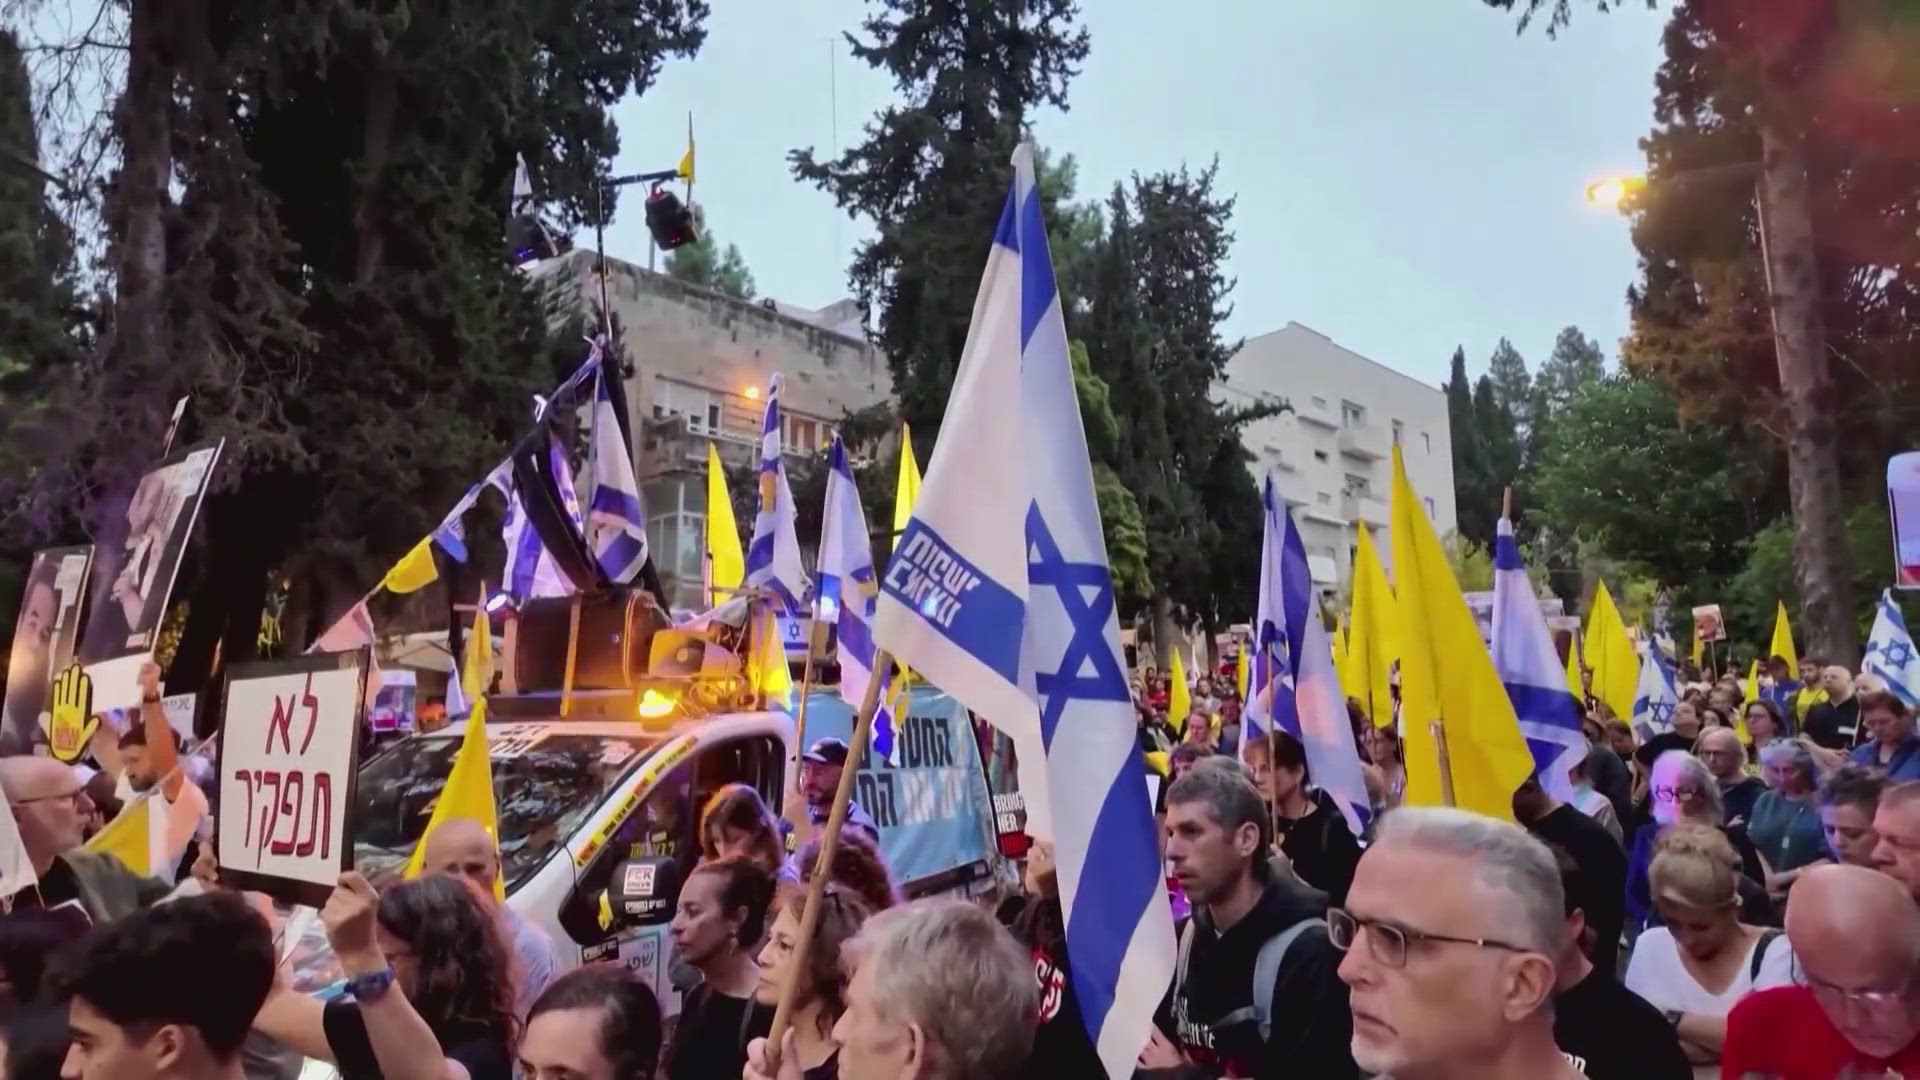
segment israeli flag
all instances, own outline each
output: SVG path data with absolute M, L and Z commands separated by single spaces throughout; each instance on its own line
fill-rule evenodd
M 636 578 L 648 558 L 644 505 L 614 407 L 612 383 L 603 376 L 596 379 L 595 403 L 591 418 L 592 446 L 589 463 L 588 543 L 604 573 L 616 584 L 628 584 Z
M 795 507 L 784 466 L 781 449 L 781 374 L 774 373 L 767 390 L 758 474 L 759 500 L 751 541 L 745 556 L 745 583 L 750 587 L 770 589 L 778 599 L 776 609 L 784 619 L 796 617 L 803 611 L 799 598 L 805 595 L 807 584 L 795 527 Z
M 1312 783 L 1334 799 L 1355 836 L 1363 835 L 1371 806 L 1343 692 L 1332 659 L 1331 641 L 1316 610 L 1300 618 L 1301 638 L 1293 665 L 1292 700 L 1286 710 L 1274 709 L 1273 716 L 1293 720 L 1289 729 L 1302 740 Z M 1269 524 L 1267 534 L 1271 542 L 1273 515 L 1284 513 L 1284 537 L 1278 562 L 1282 585 L 1302 582 L 1303 604 L 1310 603 L 1311 577 L 1303 542 L 1290 512 L 1281 511 L 1271 475 L 1267 477 L 1262 500 L 1268 505 Z M 1283 588 L 1281 607 L 1292 600 L 1292 590 Z
M 1071 973 L 1088 1030 L 1110 1077 L 1130 1077 L 1174 968 L 1174 933 L 1153 819 L 1141 770 L 1114 595 L 1030 148 L 1024 144 L 1014 154 L 1015 181 L 991 247 L 943 424 L 918 500 L 882 580 L 874 634 L 876 644 L 1012 736 L 1018 749 L 1030 832 L 1054 842 Z
M 861 702 L 873 676 L 875 652 L 872 629 L 878 594 L 871 539 L 864 516 L 864 510 L 841 439 L 836 435 L 831 446 L 818 566 L 820 580 L 817 618 L 836 626 L 842 697 L 856 705 Z M 872 734 L 873 751 L 881 757 L 897 763 L 888 688 L 883 686 Z
M 1494 557 L 1495 562 L 1493 620 L 1490 648 L 1493 664 L 1513 704 L 1521 731 L 1534 758 L 1536 776 L 1549 795 L 1566 802 L 1575 796 L 1568 772 L 1585 759 L 1589 749 L 1581 727 L 1581 707 L 1568 689 L 1565 671 L 1522 561 L 1510 519 L 1503 517 L 1498 520 Z
M 1269 475 L 1262 490 L 1264 522 L 1263 543 L 1248 697 L 1243 713 L 1242 744 L 1262 738 L 1276 725 L 1297 737 L 1302 733 L 1297 707 L 1295 677 L 1301 657 L 1307 613 L 1312 599 L 1312 585 L 1303 550 L 1297 568 L 1286 558 L 1288 537 L 1299 544 L 1290 513 L 1286 512 Z
M 565 596 L 571 593 L 571 584 L 542 542 L 521 501 L 509 461 L 487 479 L 507 498 L 507 508 L 503 528 L 503 540 L 507 553 L 504 591 L 518 602 L 537 597 Z M 556 437 L 550 437 L 549 452 L 563 507 L 578 526 L 578 502 L 570 478 L 571 474 L 565 451 Z
M 1902 612 L 1891 590 L 1883 590 L 1869 638 L 1863 666 L 1864 670 L 1884 680 L 1889 690 L 1911 707 L 1920 706 L 1920 658 L 1916 658 L 1914 644 L 1906 626 Z
M 1676 680 L 1670 663 L 1658 647 L 1650 642 L 1643 649 L 1644 656 L 1634 702 L 1631 722 L 1637 736 L 1642 742 L 1651 735 L 1672 731 L 1674 713 L 1678 700 Z

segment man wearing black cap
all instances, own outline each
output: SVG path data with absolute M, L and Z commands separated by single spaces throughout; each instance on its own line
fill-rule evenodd
M 818 740 L 802 755 L 799 774 L 799 788 L 806 805 L 807 815 L 813 831 L 823 827 L 830 814 L 834 797 L 849 755 L 849 747 L 843 740 L 829 737 Z M 849 799 L 846 825 L 863 829 L 878 844 L 877 825 L 855 800 Z

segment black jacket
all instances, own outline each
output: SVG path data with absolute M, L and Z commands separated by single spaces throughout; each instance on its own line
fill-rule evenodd
M 1326 894 L 1331 904 L 1338 906 L 1344 903 L 1361 855 L 1361 850 L 1337 804 L 1325 791 L 1315 788 L 1309 794 L 1313 809 L 1301 819 L 1278 818 L 1280 843 L 1296 874 L 1308 885 Z
M 1025 1080 L 1069 1080 L 1077 1077 L 1100 1078 L 1105 1072 L 1088 1032 L 1072 985 L 1064 936 L 1064 923 L 1058 898 L 1032 898 L 1024 904 L 1003 904 L 999 917 L 1031 953 L 1034 973 L 1040 989 L 1040 1015 L 1032 1052 L 1019 1076 Z
M 1195 928 L 1184 984 L 1173 987 L 1157 1018 L 1160 1028 L 1196 1064 L 1178 1069 L 1143 1071 L 1138 1076 L 1192 1080 L 1233 1075 L 1271 1080 L 1283 1077 L 1312 1077 L 1318 1080 L 1342 1080 L 1359 1075 L 1350 1053 L 1351 1025 L 1347 987 L 1336 974 L 1342 955 L 1330 944 L 1324 924 L 1327 895 L 1287 877 L 1270 881 L 1251 912 L 1221 934 L 1215 932 L 1204 922 Z M 1295 939 L 1281 962 L 1272 999 L 1270 1036 L 1263 1044 L 1256 1023 L 1250 1019 L 1219 1029 L 1213 1021 L 1253 1004 L 1253 971 L 1261 944 L 1302 920 L 1322 920 Z

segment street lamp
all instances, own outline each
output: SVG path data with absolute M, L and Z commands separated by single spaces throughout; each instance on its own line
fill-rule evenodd
M 1627 197 L 1640 193 L 1647 187 L 1647 178 L 1643 175 L 1604 178 L 1586 186 L 1585 199 L 1591 204 L 1622 210 Z

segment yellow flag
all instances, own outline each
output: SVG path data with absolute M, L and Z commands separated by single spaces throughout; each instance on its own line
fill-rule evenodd
M 1785 658 L 1790 675 L 1797 677 L 1798 660 L 1788 614 L 1783 601 L 1777 602 L 1776 616 L 1771 643 L 1769 647 L 1769 656 L 1779 656 Z
M 688 123 L 687 148 L 676 169 L 678 177 L 685 180 L 690 184 L 694 181 L 695 169 L 695 150 L 692 118 L 690 113 Z
M 903 422 L 901 432 L 901 444 L 899 470 L 893 519 L 893 541 L 895 548 L 910 517 L 921 488 L 922 476 L 915 457 L 908 426 Z
M 1243 703 L 1246 699 L 1250 677 L 1249 654 L 1249 646 L 1243 642 L 1236 660 L 1236 684 L 1238 697 Z
M 1594 697 L 1606 703 L 1618 718 L 1631 721 L 1639 678 L 1639 657 L 1632 639 L 1603 580 L 1598 587 L 1586 628 L 1583 653 L 1586 665 L 1592 669 L 1592 692 Z
M 380 583 L 380 587 L 394 594 L 408 594 L 419 590 L 437 579 L 437 568 L 433 557 L 431 537 L 422 539 L 390 569 Z
M 753 637 L 749 659 L 749 672 L 755 688 L 766 696 L 768 707 L 791 713 L 795 706 L 795 695 L 783 637 L 771 604 L 757 603 L 758 614 L 752 627 Z
M 1697 669 L 1701 668 L 1704 657 L 1704 644 L 1696 631 L 1693 638 L 1690 656 L 1691 663 Z
M 484 589 L 474 617 L 473 627 L 466 644 L 466 655 L 461 674 L 462 688 L 468 702 L 478 702 L 486 693 L 492 683 L 493 671 L 493 652 L 490 629 L 490 619 L 486 611 Z
M 1584 710 L 1586 703 L 1586 690 L 1583 682 L 1580 657 L 1578 635 L 1570 637 L 1566 667 L 1566 678 L 1569 689 Z
M 1169 683 L 1169 718 L 1175 730 L 1184 736 L 1187 717 L 1192 710 L 1190 689 L 1180 651 L 1177 647 L 1171 650 L 1172 656 L 1168 677 Z
M 127 804 L 117 816 L 83 845 L 90 852 L 113 855 L 136 875 L 172 880 L 177 858 L 170 850 L 168 841 L 169 823 L 168 805 L 156 787 Z
M 1397 639 L 1399 617 L 1394 594 L 1368 529 L 1364 524 L 1359 526 L 1353 564 L 1352 618 L 1348 628 L 1348 654 L 1355 690 L 1349 691 L 1377 728 L 1393 723 L 1393 704 L 1390 689 L 1390 668 L 1399 658 Z
M 706 534 L 706 549 L 709 568 L 709 604 L 715 606 L 731 598 L 744 580 L 744 558 L 739 533 L 722 466 L 715 447 L 709 442 L 708 455 Z
M 475 696 L 462 739 L 447 780 L 436 801 L 427 825 L 411 855 L 404 874 L 408 880 L 422 875 L 427 841 L 436 829 L 446 822 L 464 818 L 479 822 L 498 845 L 498 822 L 485 727 L 486 699 Z M 495 884 L 496 897 L 505 900 L 504 884 L 497 874 Z
M 1331 644 L 1333 652 L 1336 673 L 1343 697 L 1349 699 L 1359 699 L 1363 697 L 1362 684 L 1355 677 L 1350 655 L 1350 640 L 1347 617 L 1343 614 L 1338 616 Z
M 1750 665 L 1749 672 L 1743 684 L 1743 703 L 1751 703 L 1759 698 L 1759 684 L 1758 679 L 1760 667 L 1760 661 L 1756 658 Z
M 1393 448 L 1391 539 L 1396 571 L 1407 803 L 1432 805 L 1444 802 L 1439 748 L 1430 725 L 1438 720 L 1445 731 L 1454 805 L 1485 815 L 1512 821 L 1511 794 L 1534 770 L 1533 759 L 1520 732 L 1514 708 L 1486 650 L 1439 539 L 1407 477 L 1399 445 Z

